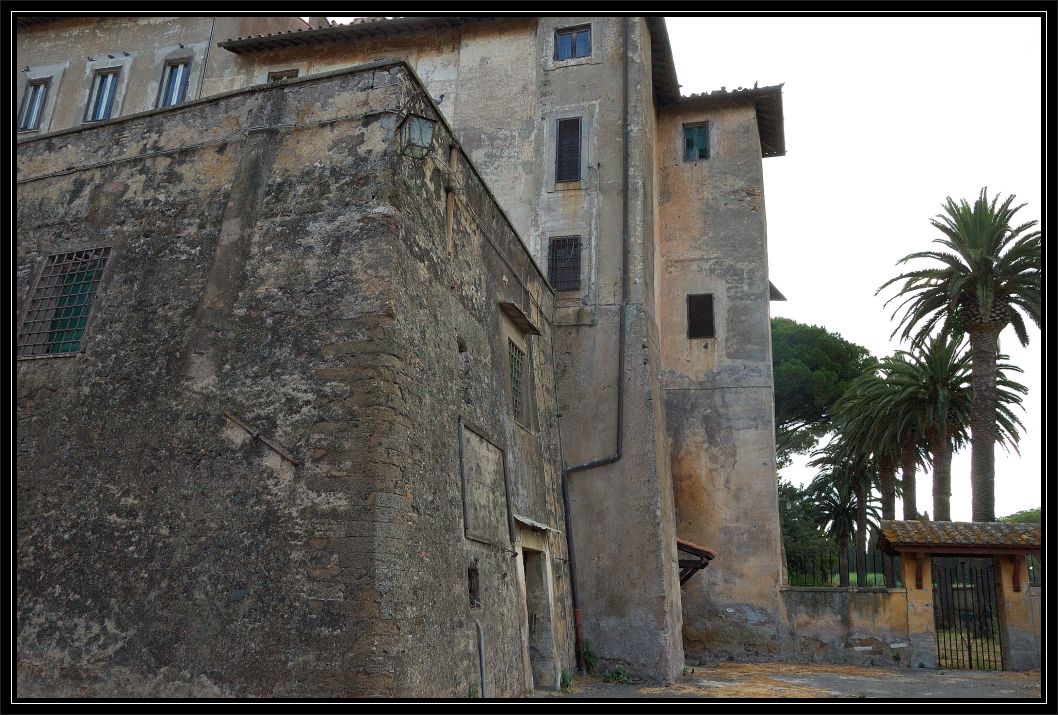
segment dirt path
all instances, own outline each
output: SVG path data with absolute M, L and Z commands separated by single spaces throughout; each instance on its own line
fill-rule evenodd
M 842 698 L 865 699 L 955 698 L 1010 700 L 1041 697 L 1041 671 L 1009 672 L 866 667 L 816 664 L 762 663 L 741 664 L 726 663 L 688 668 L 685 675 L 672 685 L 662 687 L 639 683 L 608 683 L 597 677 L 577 677 L 569 692 L 555 693 L 552 697 L 571 698 L 746 698 L 758 699 L 781 698 Z

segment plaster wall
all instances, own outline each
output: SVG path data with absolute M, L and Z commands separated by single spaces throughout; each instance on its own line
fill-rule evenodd
M 29 78 L 39 75 L 52 77 L 48 99 L 54 104 L 45 110 L 45 120 L 37 131 L 19 135 L 20 139 L 83 125 L 94 73 L 99 69 L 121 67 L 111 117 L 115 118 L 154 109 L 158 103 L 159 88 L 166 61 L 186 57 L 190 59 L 189 78 L 186 95 L 188 100 L 214 93 L 215 81 L 207 82 L 203 74 L 230 74 L 236 57 L 215 47 L 216 40 L 228 37 L 307 28 L 298 17 L 198 17 L 120 16 L 64 18 L 18 29 L 16 55 L 19 70 L 31 69 L 17 72 L 17 97 L 21 101 Z
M 505 524 L 517 512 L 545 526 L 555 649 L 561 666 L 572 667 L 568 564 L 561 530 L 558 439 L 549 356 L 552 292 L 465 156 L 448 176 L 450 134 L 438 124 L 431 157 L 417 161 L 400 153 L 398 113 L 420 88 L 402 66 L 381 66 L 212 98 L 173 109 L 27 141 L 19 146 L 17 295 L 21 312 L 45 255 L 89 247 L 114 246 L 81 354 L 18 362 L 18 688 L 26 696 L 467 696 L 482 678 L 488 695 L 520 696 L 533 686 L 524 651 L 526 604 L 516 567 L 518 536 L 507 528 L 480 542 L 465 535 L 459 424 L 471 424 L 501 451 L 511 490 L 500 498 L 476 500 L 488 524 Z M 531 338 L 533 429 L 513 420 L 500 301 L 521 305 L 543 334 Z M 227 411 L 293 455 L 296 465 L 246 432 Z M 481 573 L 481 607 L 469 603 L 468 567 Z
M 997 556 L 994 560 L 998 587 L 996 591 L 1001 633 L 1001 640 L 1004 669 L 1017 671 L 1041 668 L 1040 645 L 1040 630 L 1039 593 L 1033 598 L 1032 587 L 1028 587 L 1028 571 L 1026 558 L 1022 557 L 1015 564 L 1010 557 Z M 1019 569 L 1020 591 L 1015 591 L 1013 585 L 1014 568 Z
M 658 309 L 662 362 L 661 374 L 671 451 L 677 530 L 681 538 L 713 548 L 719 553 L 708 569 L 685 584 L 683 593 L 684 637 L 688 655 L 767 657 L 783 653 L 786 629 L 780 592 L 782 558 L 777 504 L 766 235 L 761 154 L 754 109 L 750 104 L 711 108 L 659 108 L 656 145 L 659 217 Z M 713 338 L 688 339 L 687 294 L 713 294 L 715 333 Z M 683 124 L 709 122 L 710 158 L 692 161 L 683 160 Z

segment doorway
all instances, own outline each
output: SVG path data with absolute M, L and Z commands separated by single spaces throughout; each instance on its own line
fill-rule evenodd
M 938 667 L 954 669 L 1003 670 L 1003 662 L 996 592 L 996 578 L 993 558 L 936 558 L 932 559 L 934 617 L 938 656 Z
M 552 613 L 546 552 L 522 547 L 528 638 L 528 650 L 534 689 L 558 690 L 559 684 L 552 619 Z

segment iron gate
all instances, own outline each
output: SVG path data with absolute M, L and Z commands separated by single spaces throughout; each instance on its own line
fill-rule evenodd
M 1003 670 L 1002 653 L 996 594 L 996 579 L 993 560 L 989 558 L 933 558 L 932 564 L 933 598 L 935 627 L 938 655 L 938 667 L 957 669 Z

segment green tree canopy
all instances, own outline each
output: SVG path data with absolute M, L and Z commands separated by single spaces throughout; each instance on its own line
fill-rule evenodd
M 775 397 L 777 462 L 780 468 L 789 464 L 793 454 L 810 452 L 829 429 L 833 405 L 847 389 L 850 382 L 874 362 L 866 348 L 850 342 L 820 326 L 807 325 L 785 318 L 772 318 L 773 368 Z
M 1041 523 L 1041 508 L 1038 507 L 1033 509 L 1022 510 L 1003 517 L 999 517 L 999 522 L 1012 523 L 1032 523 L 1037 524 Z

